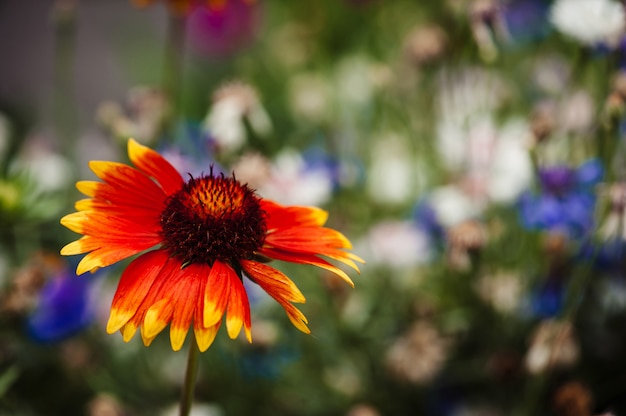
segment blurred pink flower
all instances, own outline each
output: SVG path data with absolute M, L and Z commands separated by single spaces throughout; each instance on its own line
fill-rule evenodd
M 231 54 L 250 44 L 258 31 L 260 18 L 260 7 L 256 1 L 246 0 L 230 0 L 222 2 L 224 6 L 220 8 L 210 7 L 197 8 L 190 13 L 188 22 L 191 47 L 200 54 L 211 56 Z

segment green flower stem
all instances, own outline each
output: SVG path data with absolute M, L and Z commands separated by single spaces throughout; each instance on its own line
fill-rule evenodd
M 54 4 L 53 15 L 55 34 L 54 89 L 54 114 L 57 139 L 61 142 L 63 154 L 71 160 L 75 160 L 76 122 L 76 115 L 73 84 L 76 30 L 76 5 L 73 1 L 59 0 Z
M 194 390 L 198 366 L 199 352 L 193 331 L 190 332 L 192 333 L 189 348 L 186 371 L 181 397 L 180 408 L 180 416 L 188 416 L 191 409 L 194 396 Z
M 170 105 L 171 111 L 164 131 L 174 137 L 174 131 L 177 119 L 182 112 L 182 93 L 183 79 L 185 42 L 186 32 L 186 17 L 182 16 L 171 15 L 170 17 L 164 61 L 162 87 L 170 101 Z

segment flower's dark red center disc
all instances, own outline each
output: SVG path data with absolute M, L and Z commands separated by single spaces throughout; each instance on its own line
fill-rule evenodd
M 161 215 L 161 223 L 164 246 L 174 256 L 180 259 L 184 265 L 195 263 L 212 265 L 215 260 L 236 264 L 238 259 L 250 259 L 263 244 L 266 232 L 266 215 L 261 207 L 260 200 L 251 189 L 232 178 L 221 176 L 217 177 L 212 174 L 198 178 L 192 178 L 176 193 L 166 201 L 166 207 Z

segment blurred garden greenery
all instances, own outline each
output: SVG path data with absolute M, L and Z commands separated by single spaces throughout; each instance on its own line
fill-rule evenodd
M 176 353 L 163 334 L 147 349 L 137 337 L 128 342 L 105 331 L 112 296 L 126 262 L 83 276 L 73 274 L 80 257 L 61 258 L 59 249 L 78 237 L 58 223 L 80 197 L 74 182 L 94 177 L 87 167 L 88 160 L 127 160 L 125 146 L 129 136 L 155 149 L 184 174 L 199 174 L 213 167 L 247 183 L 262 196 L 289 205 L 312 205 L 329 211 L 329 225 L 347 235 L 364 264 L 353 289 L 318 268 L 272 263 L 292 278 L 308 299 L 301 308 L 309 320 L 311 336 L 296 331 L 279 305 L 253 285 L 247 286 L 252 312 L 252 341 L 228 338 L 221 329 L 214 344 L 200 358 L 193 416 L 282 415 L 584 416 L 626 414 L 626 15 L 623 2 L 612 0 L 318 0 L 227 0 L 177 13 L 166 0 L 142 6 L 126 0 L 50 0 L 32 3 L 0 0 L 0 110 L 0 415 L 175 415 L 190 341 Z

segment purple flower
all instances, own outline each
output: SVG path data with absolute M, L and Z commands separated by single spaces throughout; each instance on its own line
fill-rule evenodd
M 518 202 L 518 206 L 522 225 L 528 229 L 553 231 L 562 232 L 573 238 L 581 237 L 589 233 L 594 225 L 593 214 L 596 198 L 593 187 L 602 179 L 603 171 L 601 163 L 595 159 L 585 163 L 576 169 L 563 166 L 556 166 L 542 169 L 539 173 L 539 192 L 528 191 L 522 194 Z
M 219 56 L 231 54 L 248 45 L 253 39 L 258 29 L 259 11 L 259 5 L 255 2 L 243 0 L 231 0 L 226 2 L 223 8 L 215 9 L 199 7 L 189 16 L 189 29 L 191 37 L 191 45 L 200 53 L 210 56 Z
M 31 337 L 37 341 L 44 342 L 54 342 L 62 340 L 77 333 L 86 327 L 94 320 L 96 310 L 95 291 L 97 291 L 99 279 L 93 275 L 79 277 L 72 272 L 73 268 L 68 266 L 49 278 L 39 294 L 38 304 L 27 319 L 27 329 Z
M 502 17 L 507 31 L 513 43 L 523 43 L 538 40 L 548 35 L 551 28 L 548 18 L 549 6 L 549 1 L 545 0 L 514 0 L 503 4 Z

